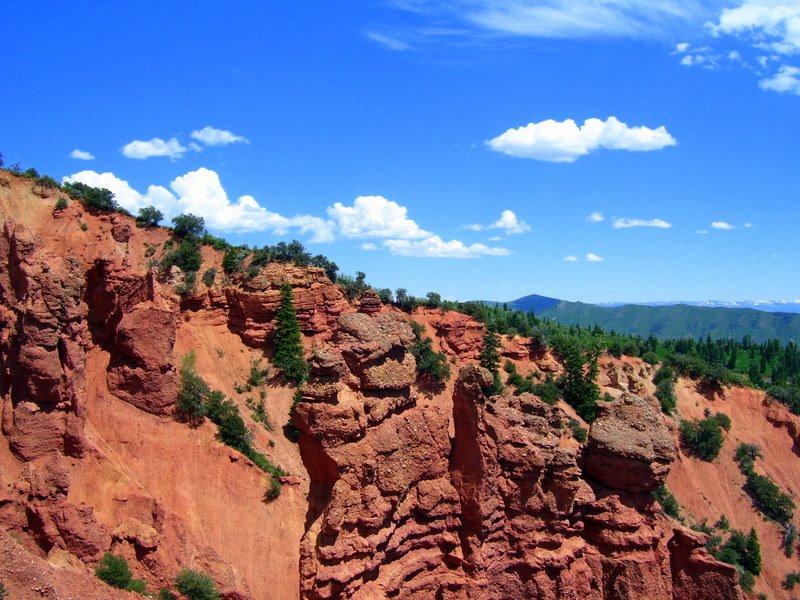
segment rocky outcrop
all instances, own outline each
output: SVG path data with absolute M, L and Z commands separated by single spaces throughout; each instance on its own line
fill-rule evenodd
M 426 315 L 430 326 L 434 331 L 442 350 L 446 354 L 466 360 L 476 360 L 483 346 L 483 337 L 485 333 L 485 327 L 481 323 L 466 315 L 451 311 L 442 311 L 426 309 L 418 309 L 414 312 Z
M 673 437 L 656 405 L 631 394 L 624 394 L 621 398 L 612 402 L 598 403 L 596 420 L 592 424 L 587 445 L 585 470 L 587 474 L 607 487 L 624 490 L 635 493 L 654 490 L 666 480 L 670 463 L 675 459 L 676 453 Z
M 16 455 L 28 461 L 53 451 L 78 456 L 84 451 L 82 402 L 85 378 L 85 353 L 89 340 L 86 318 L 88 307 L 83 301 L 84 283 L 83 271 L 79 261 L 54 255 L 27 228 L 6 220 L 0 239 L 0 293 L 2 332 L 0 339 L 0 390 L 11 397 L 11 414 L 3 417 L 3 429 Z

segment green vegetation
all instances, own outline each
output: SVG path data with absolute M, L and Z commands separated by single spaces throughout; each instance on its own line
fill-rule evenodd
M 274 365 L 282 370 L 286 379 L 298 386 L 307 378 L 309 365 L 305 360 L 300 331 L 292 298 L 292 287 L 285 283 L 280 290 L 281 295 L 280 306 L 276 316 L 276 326 L 273 338 L 274 352 L 273 361 Z
M 116 556 L 110 553 L 105 553 L 101 561 L 100 565 L 95 571 L 96 576 L 105 583 L 113 587 L 143 594 L 146 592 L 146 585 L 144 581 L 139 579 L 134 579 L 127 562 L 123 557 Z
M 201 572 L 189 569 L 184 569 L 175 577 L 175 589 L 189 600 L 220 600 L 219 592 L 213 580 L 207 575 Z
M 500 336 L 494 332 L 487 330 L 483 340 L 483 347 L 479 354 L 480 365 L 491 373 L 493 378 L 493 383 L 490 389 L 485 392 L 490 396 L 501 394 L 504 388 L 499 370 L 500 364 L 500 355 L 499 351 L 500 345 Z
M 561 398 L 561 390 L 553 380 L 549 372 L 543 382 L 537 380 L 538 373 L 528 375 L 524 377 L 519 374 L 513 362 L 507 360 L 504 365 L 504 369 L 508 375 L 507 380 L 508 385 L 514 386 L 517 394 L 527 393 L 531 393 L 537 396 L 546 403 L 552 406 Z
M 416 366 L 418 375 L 422 378 L 424 382 L 430 384 L 435 387 L 440 387 L 451 377 L 450 367 L 444 354 L 440 352 L 435 352 L 432 346 L 433 342 L 430 337 L 424 336 L 425 330 L 423 326 L 415 321 L 411 321 L 410 323 L 415 339 L 409 350 L 416 360 Z
M 148 228 L 156 227 L 163 218 L 163 213 L 154 207 L 152 206 L 147 206 L 139 210 L 135 219 L 137 226 Z
M 656 373 L 653 380 L 656 385 L 656 397 L 659 401 L 662 411 L 669 416 L 675 410 L 677 403 L 674 384 L 676 375 L 673 369 L 668 366 L 662 366 Z
M 176 249 L 170 251 L 162 260 L 160 265 L 163 270 L 167 271 L 173 266 L 178 266 L 183 272 L 197 272 L 200 268 L 202 260 L 200 252 L 200 248 L 196 241 L 189 239 L 184 239 Z
M 203 218 L 189 213 L 186 213 L 172 218 L 173 227 L 173 231 L 175 235 L 186 240 L 198 240 L 206 233 L 205 226 L 205 222 Z
M 596 418 L 596 406 L 600 399 L 600 390 L 596 383 L 598 372 L 598 360 L 602 349 L 599 344 L 582 344 L 575 338 L 561 336 L 554 339 L 554 348 L 564 361 L 565 373 L 561 386 L 564 400 L 573 407 L 581 418 L 589 424 Z
M 787 558 L 792 558 L 794 554 L 797 541 L 797 529 L 793 523 L 789 523 L 785 525 L 784 532 L 781 542 L 781 546 L 783 549 L 784 553 Z
M 712 462 L 718 455 L 724 442 L 723 429 L 728 431 L 731 425 L 729 417 L 721 412 L 714 415 L 708 414 L 703 420 L 682 421 L 680 425 L 680 439 L 685 449 L 690 453 L 707 462 Z
M 568 422 L 568 425 L 572 431 L 574 439 L 580 443 L 585 443 L 588 438 L 588 430 L 580 425 L 578 421 L 574 419 L 570 419 Z
M 800 583 L 800 572 L 794 571 L 786 574 L 785 578 L 781 586 L 786 590 L 793 590 L 796 585 Z
M 734 457 L 746 479 L 744 490 L 750 497 L 754 506 L 766 516 L 775 521 L 785 524 L 792 520 L 795 504 L 791 497 L 785 493 L 768 477 L 756 473 L 754 467 L 756 459 L 762 458 L 761 449 L 757 444 L 741 444 L 737 447 Z M 791 536 L 793 543 L 794 533 L 794 528 L 792 525 Z M 794 552 L 790 542 L 789 546 Z
M 192 295 L 196 288 L 197 271 L 189 271 L 184 274 L 184 277 L 180 284 L 175 287 L 175 291 L 179 296 L 184 297 Z
M 664 512 L 666 514 L 680 521 L 684 521 L 680 511 L 680 504 L 674 496 L 665 485 L 662 485 L 653 491 L 653 497 L 658 501 Z
M 255 357 L 251 362 L 250 369 L 246 383 L 250 389 L 264 385 L 269 375 L 269 366 L 261 368 L 261 361 Z
M 74 200 L 79 200 L 88 208 L 103 211 L 119 211 L 120 208 L 116 201 L 112 192 L 104 188 L 95 188 L 79 182 L 64 183 L 62 189 Z
M 707 549 L 718 560 L 736 566 L 739 571 L 740 579 L 740 585 L 744 591 L 751 593 L 754 583 L 754 576 L 761 574 L 762 562 L 759 539 L 754 528 L 747 535 L 735 529 L 730 531 L 727 539 L 723 543 L 721 535 L 714 535 L 710 537 Z
M 10 597 L 9 596 L 10 593 L 7 589 L 3 582 L 0 582 L 0 600 L 5 600 Z M 2 161 L 0 159 L 0 166 L 2 165 Z
M 161 588 L 157 596 L 158 600 L 177 600 L 177 596 L 176 596 L 167 588 Z
M 66 198 L 62 197 L 59 197 L 56 202 L 54 206 L 54 212 L 58 212 L 63 210 L 67 208 L 68 204 Z
M 247 428 L 236 404 L 226 398 L 222 392 L 211 389 L 196 371 L 194 353 L 189 353 L 183 358 L 180 370 L 180 386 L 176 403 L 176 415 L 178 419 L 196 427 L 207 417 L 218 427 L 217 438 L 223 443 L 247 456 L 260 469 L 270 475 L 270 489 L 280 489 L 280 482 L 278 478 L 287 475 L 285 471 L 270 462 L 268 458 L 253 448 L 251 432 Z
M 216 277 L 216 269 L 212 267 L 208 269 L 204 272 L 202 276 L 202 280 L 203 284 L 207 287 L 212 287 L 215 281 Z

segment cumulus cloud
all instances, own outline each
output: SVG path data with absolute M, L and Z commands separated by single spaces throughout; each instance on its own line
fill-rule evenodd
M 195 130 L 191 132 L 191 138 L 201 142 L 207 146 L 212 146 L 225 145 L 237 143 L 249 143 L 248 139 L 242 136 L 234 134 L 230 131 L 215 128 L 210 126 L 207 126 L 199 130 Z
M 71 158 L 79 160 L 94 160 L 95 156 L 90 152 L 84 151 L 78 149 L 74 149 L 70 154 Z
M 574 120 L 570 119 L 560 122 L 551 119 L 510 130 L 486 142 L 491 149 L 510 156 L 554 162 L 570 163 L 591 152 L 599 149 L 641 151 L 657 150 L 677 143 L 663 125 L 653 130 L 647 127 L 630 127 L 613 116 L 604 121 L 594 118 L 587 119 L 582 126 L 578 126 Z
M 723 230 L 731 230 L 735 229 L 735 226 L 727 222 L 723 221 L 713 221 L 710 226 L 714 229 Z
M 531 227 L 526 222 L 519 219 L 513 211 L 509 210 L 503 210 L 499 219 L 488 227 L 491 229 L 500 229 L 505 231 L 507 235 L 518 234 L 530 231 Z
M 660 219 L 652 219 L 646 220 L 640 219 L 618 218 L 613 221 L 613 226 L 615 229 L 639 227 L 647 227 L 667 229 L 673 227 L 670 223 Z
M 443 258 L 475 258 L 482 255 L 503 256 L 510 254 L 510 250 L 499 247 L 490 247 L 479 243 L 467 245 L 457 240 L 444 241 L 439 235 L 432 235 L 420 240 L 396 239 L 384 240 L 383 245 L 394 255 L 420 257 Z
M 174 160 L 182 157 L 187 152 L 188 148 L 181 145 L 177 138 L 173 137 L 166 141 L 160 138 L 153 138 L 147 141 L 135 140 L 123 146 L 121 150 L 122 154 L 128 158 L 143 160 L 152 157 L 168 157 Z
M 587 253 L 585 256 L 586 261 L 591 262 L 601 262 L 604 260 L 603 257 L 593 253 Z
M 733 8 L 724 8 L 717 23 L 708 25 L 714 34 L 743 35 L 759 46 L 780 54 L 792 54 L 800 52 L 800 4 L 792 0 L 754 0 L 742 2 L 740 6 Z
M 360 196 L 354 201 L 352 206 L 346 206 L 338 202 L 327 209 L 328 216 L 335 221 L 341 234 L 345 237 L 355 238 L 364 237 L 375 237 L 405 239 L 416 239 L 429 237 L 433 234 L 420 228 L 417 223 L 408 217 L 406 208 L 381 196 Z
M 567 255 L 569 256 L 565 256 L 562 260 L 565 262 L 576 262 L 578 261 L 578 257 L 573 255 Z
M 788 92 L 800 95 L 800 68 L 792 66 L 783 65 L 776 74 L 771 77 L 763 79 L 759 82 L 759 86 L 763 89 L 781 92 Z
M 108 172 L 83 171 L 64 178 L 64 181 L 79 181 L 88 185 L 105 188 L 113 192 L 118 203 L 125 209 L 135 213 L 141 208 L 151 204 L 163 212 L 167 221 L 174 216 L 187 212 L 203 217 L 208 227 L 216 230 L 237 232 L 266 231 L 281 235 L 293 229 L 303 233 L 311 233 L 311 241 L 324 242 L 334 239 L 334 223 L 313 216 L 303 215 L 286 217 L 263 208 L 252 196 L 246 195 L 235 201 L 230 200 L 222 185 L 216 172 L 203 167 L 174 179 L 170 184 L 171 191 L 162 186 L 150 186 L 143 195 L 123 180 Z
M 605 218 L 602 212 L 596 211 L 587 216 L 586 220 L 591 223 L 598 223 L 604 221 Z

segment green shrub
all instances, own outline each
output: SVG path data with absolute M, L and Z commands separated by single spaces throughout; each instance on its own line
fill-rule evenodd
M 163 218 L 163 213 L 151 205 L 140 209 L 139 209 L 138 214 L 135 219 L 137 226 L 149 228 L 156 227 Z
M 680 441 L 688 452 L 707 462 L 712 462 L 718 455 L 724 442 L 722 430 L 730 428 L 730 419 L 722 413 L 708 416 L 701 420 L 687 421 L 682 421 L 680 425 Z
M 250 249 L 245 246 L 230 246 L 225 251 L 222 264 L 224 272 L 229 275 L 239 271 L 241 268 L 243 262 L 251 252 Z
M 10 597 L 9 596 L 10 592 L 9 592 L 4 584 L 5 583 L 0 582 L 0 600 L 5 600 Z M 1 167 L 1 162 L 0 165 Z
M 176 596 L 167 588 L 161 588 L 157 596 L 158 600 L 177 600 L 177 596 Z
M 436 386 L 440 386 L 450 378 L 451 374 L 447 358 L 443 353 L 434 351 L 432 346 L 433 342 L 431 338 L 424 335 L 424 327 L 415 321 L 411 321 L 411 326 L 415 339 L 409 350 L 416 360 L 417 374 Z
M 683 520 L 680 511 L 680 506 L 677 500 L 665 485 L 662 485 L 653 491 L 653 497 L 658 501 L 664 512 L 666 514 L 678 520 Z
M 63 188 L 71 198 L 80 201 L 89 208 L 104 211 L 115 211 L 119 210 L 119 206 L 115 200 L 114 195 L 111 191 L 104 188 L 95 188 L 79 182 L 64 183 Z
M 221 600 L 215 583 L 209 576 L 201 572 L 189 569 L 184 569 L 175 577 L 175 589 L 189 600 Z
M 796 585 L 800 583 L 800 572 L 794 571 L 786 574 L 785 578 L 783 582 L 782 587 L 786 590 L 793 590 Z
M 179 296 L 184 297 L 192 295 L 195 291 L 196 285 L 197 271 L 189 271 L 184 274 L 183 280 L 176 286 L 175 291 Z
M 780 489 L 777 484 L 768 477 L 757 474 L 754 467 L 755 459 L 762 458 L 761 449 L 757 444 L 742 443 L 736 449 L 734 457 L 746 479 L 744 490 L 750 497 L 755 507 L 768 517 L 780 523 L 786 523 L 792 519 L 795 505 L 791 497 Z M 789 553 L 793 553 L 793 549 L 790 545 Z M 793 525 L 790 525 L 794 533 Z
M 660 381 L 657 385 L 655 395 L 659 402 L 663 413 L 670 415 L 675 410 L 677 403 L 674 386 L 672 379 L 667 379 Z
M 203 273 L 202 277 L 202 281 L 205 286 L 209 288 L 213 286 L 216 276 L 216 269 L 212 267 L 208 269 Z
M 161 261 L 161 266 L 164 271 L 168 271 L 173 266 L 177 266 L 185 272 L 199 271 L 202 263 L 202 259 L 199 246 L 194 240 L 184 239 L 178 247 L 167 254 Z
M 66 209 L 68 205 L 67 200 L 63 197 L 59 197 L 56 202 L 54 206 L 54 212 L 58 212 L 63 210 Z
M 795 551 L 795 546 L 797 539 L 797 531 L 795 525 L 792 523 L 788 523 L 785 528 L 781 543 L 784 553 L 787 558 L 792 558 Z
M 100 563 L 100 565 L 95 571 L 96 576 L 105 583 L 113 587 L 121 589 L 126 589 L 133 579 L 130 569 L 126 560 L 122 557 L 116 556 L 110 553 L 105 553 Z
M 180 386 L 176 402 L 175 412 L 179 420 L 184 421 L 193 426 L 198 426 L 203 420 L 207 413 L 205 398 L 210 392 L 210 388 L 197 373 L 195 365 L 195 356 L 192 351 L 183 357 L 179 373 Z
M 254 358 L 251 362 L 250 370 L 247 381 L 247 384 L 252 387 L 258 387 L 262 386 L 269 375 L 269 367 L 261 368 L 260 360 Z
M 653 383 L 657 385 L 663 381 L 675 381 L 676 375 L 674 371 L 671 367 L 667 366 L 663 366 L 657 370 L 654 376 Z
M 271 502 L 279 497 L 282 489 L 282 485 L 279 479 L 275 476 L 271 476 L 269 486 L 265 494 L 264 500 L 267 502 Z
M 588 436 L 588 432 L 586 428 L 582 427 L 578 421 L 574 419 L 570 419 L 568 424 L 572 431 L 574 437 L 578 442 L 582 443 L 586 442 Z
M 174 233 L 179 237 L 189 240 L 196 241 L 206 233 L 205 228 L 205 223 L 204 218 L 188 213 L 173 217 L 172 221 Z
M 206 231 L 200 238 L 199 242 L 203 245 L 206 245 L 210 246 L 214 249 L 220 251 L 227 250 L 230 246 L 226 240 L 220 237 L 211 234 Z

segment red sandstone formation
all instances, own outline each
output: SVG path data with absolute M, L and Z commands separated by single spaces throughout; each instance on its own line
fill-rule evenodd
M 168 583 L 183 566 L 204 570 L 216 580 L 226 600 L 384 598 L 499 599 L 512 598 L 639 599 L 740 598 L 734 569 L 712 560 L 703 548 L 703 537 L 669 523 L 648 493 L 666 474 L 673 452 L 660 415 L 647 401 L 629 398 L 608 406 L 592 429 L 586 451 L 566 434 L 567 413 L 530 395 L 485 397 L 489 374 L 473 364 L 482 346 L 483 325 L 462 314 L 421 309 L 411 317 L 430 327 L 436 346 L 455 359 L 454 381 L 438 395 L 417 391 L 408 316 L 379 305 L 368 293 L 355 308 L 320 269 L 269 264 L 257 277 L 222 279 L 181 300 L 151 267 L 169 237 L 165 230 L 139 230 L 128 217 L 88 212 L 76 202 L 52 215 L 57 192 L 33 195 L 29 183 L 0 172 L 0 382 L 3 436 L 0 440 L 0 578 L 16 598 L 113 599 L 132 596 L 101 584 L 92 573 L 104 551 L 124 556 L 152 591 Z M 283 283 L 290 283 L 313 369 L 293 418 L 302 432 L 299 447 L 250 420 L 244 394 L 235 391 L 268 345 Z M 263 503 L 266 478 L 246 457 L 220 444 L 210 423 L 195 430 L 172 420 L 179 358 L 195 350 L 200 373 L 237 403 L 253 430 L 256 448 L 292 472 L 278 501 Z M 558 360 L 521 338 L 503 341 L 503 355 L 518 362 L 523 372 L 560 372 Z M 625 359 L 604 371 L 608 388 L 647 393 L 651 371 Z M 278 429 L 291 404 L 293 391 L 273 382 L 264 390 L 270 416 Z M 220 269 L 221 254 L 203 248 L 204 265 Z

